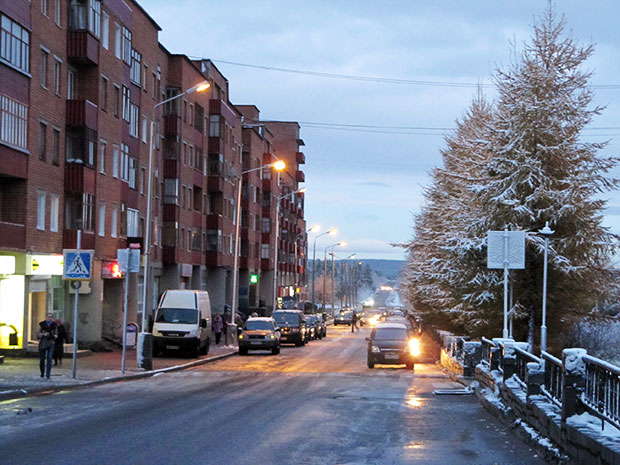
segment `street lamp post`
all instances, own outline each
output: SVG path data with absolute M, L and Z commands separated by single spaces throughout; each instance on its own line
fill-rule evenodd
M 298 260 L 298 241 L 302 238 L 309 233 L 314 232 L 318 232 L 320 229 L 320 225 L 316 224 L 318 225 L 314 225 L 303 233 L 296 235 L 295 240 L 294 248 L 295 266 L 295 285 L 299 285 Z M 306 244 L 306 256 L 307 254 L 307 242 Z
M 147 197 L 147 204 L 145 221 L 144 252 L 144 277 L 142 301 L 142 324 L 141 331 L 138 336 L 137 359 L 137 367 L 148 370 L 152 369 L 152 336 L 147 330 L 148 321 L 147 308 L 147 302 L 149 286 L 151 242 L 151 211 L 153 150 L 154 140 L 155 113 L 158 107 L 194 92 L 202 92 L 210 89 L 210 83 L 207 81 L 202 81 L 189 89 L 154 105 L 152 111 L 152 118 L 150 126 L 150 136 L 148 166 Z
M 279 221 L 280 205 L 280 201 L 285 198 L 291 196 L 291 198 L 296 194 L 305 192 L 307 188 L 303 187 L 291 192 L 281 196 L 277 197 L 276 202 L 276 214 L 275 237 L 275 249 L 274 254 L 275 258 L 274 263 L 273 290 L 273 311 L 277 310 L 277 284 L 278 262 L 278 249 Z
M 248 170 L 242 171 L 237 182 L 237 194 L 235 222 L 235 243 L 233 263 L 233 278 L 232 288 L 233 292 L 232 299 L 232 307 L 230 325 L 234 324 L 236 314 L 238 311 L 238 286 L 239 262 L 241 207 L 241 198 L 243 175 L 264 169 L 273 168 L 277 171 L 282 171 L 285 167 L 285 163 L 279 160 L 272 163 Z
M 326 265 L 327 255 L 327 250 L 331 249 L 332 258 L 331 271 L 332 302 L 331 301 L 332 308 L 331 306 L 332 315 L 334 312 L 334 260 L 333 252 L 335 247 L 340 246 L 347 246 L 347 242 L 342 241 L 326 247 L 324 253 L 324 267 L 323 290 L 323 308 L 325 311 L 326 299 L 326 277 L 327 269 Z
M 544 248 L 543 282 L 542 307 L 541 339 L 540 345 L 541 351 L 546 351 L 547 336 L 546 315 L 547 286 L 548 260 L 548 249 L 549 237 L 555 232 L 549 228 L 549 222 L 546 222 L 545 227 L 537 232 L 544 236 L 545 245 Z
M 312 279 L 311 302 L 314 307 L 315 304 L 315 283 L 316 261 L 316 242 L 319 237 L 326 235 L 333 235 L 337 234 L 337 228 L 332 228 L 327 231 L 316 236 L 315 237 L 313 243 L 313 258 Z M 324 277 L 325 280 L 325 274 Z

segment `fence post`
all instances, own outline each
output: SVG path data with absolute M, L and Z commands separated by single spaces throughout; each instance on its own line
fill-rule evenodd
M 515 349 L 516 343 L 507 341 L 503 345 L 502 361 L 503 375 L 503 380 L 505 381 L 511 377 L 515 372 L 516 362 L 516 358 Z
M 475 372 L 475 367 L 481 360 L 481 342 L 477 341 L 463 341 L 464 365 L 464 371 L 463 375 L 469 377 L 474 376 Z
M 527 397 L 534 395 L 537 395 L 541 393 L 541 387 L 544 383 L 544 361 L 541 361 L 541 363 L 531 362 L 527 363 L 526 367 L 527 367 L 526 383 L 527 389 Z
M 493 347 L 491 347 L 490 352 L 490 371 L 497 370 L 499 369 L 501 352 L 501 347 L 497 346 Z
M 579 402 L 581 394 L 584 391 L 586 378 L 586 367 L 582 357 L 587 354 L 586 349 L 576 348 L 562 350 L 563 358 L 563 364 L 562 375 L 563 379 L 562 386 L 562 421 L 564 421 L 569 417 L 577 413 L 581 413 Z

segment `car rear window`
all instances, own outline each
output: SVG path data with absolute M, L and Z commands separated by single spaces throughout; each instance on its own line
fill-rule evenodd
M 406 329 L 402 328 L 376 328 L 375 332 L 374 339 L 381 340 L 404 340 L 408 339 L 408 335 Z

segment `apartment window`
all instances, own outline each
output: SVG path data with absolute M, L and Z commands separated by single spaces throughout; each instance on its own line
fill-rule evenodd
M 141 85 L 141 54 L 137 51 L 135 49 L 131 49 L 131 63 L 130 78 L 132 82 L 139 86 Z
M 45 230 L 45 220 L 46 198 L 46 193 L 43 191 L 37 191 L 37 224 L 36 228 L 39 230 Z
M 112 209 L 111 218 L 111 237 L 117 237 L 117 220 L 118 212 L 117 208 Z
M 49 52 L 46 50 L 41 49 L 41 73 L 40 77 L 41 85 L 42 87 L 47 89 L 48 85 L 48 81 L 47 77 L 48 73 L 48 66 Z
M 128 122 L 130 121 L 131 106 L 130 95 L 130 90 L 127 86 L 122 86 L 122 119 Z
M 94 36 L 98 38 L 100 37 L 101 18 L 101 0 L 88 0 L 89 8 L 89 31 L 93 33 Z
M 142 117 L 142 141 L 143 143 L 147 143 L 148 119 L 144 114 Z
M 105 174 L 105 161 L 106 149 L 107 145 L 105 140 L 100 140 L 100 152 L 99 165 L 99 169 L 101 174 Z
M 177 178 L 165 178 L 164 181 L 164 204 L 178 204 L 178 198 L 179 190 L 178 188 L 179 184 Z
M 187 251 L 191 251 L 192 245 L 192 237 L 193 233 L 192 230 L 188 230 L 187 233 Z
M 54 90 L 55 94 L 60 96 L 61 82 L 61 63 L 62 62 L 55 58 L 54 63 Z
M 67 78 L 67 99 L 72 100 L 76 98 L 76 70 L 70 68 L 68 69 Z
M 27 129 L 28 107 L 4 95 L 0 95 L 0 141 L 18 148 L 27 149 Z
M 93 195 L 89 194 L 77 194 L 65 193 L 65 221 L 66 229 L 82 229 L 88 232 L 94 232 L 94 211 L 95 199 Z
M 194 125 L 195 129 L 199 131 L 202 135 L 203 129 L 204 110 L 202 106 L 196 103 L 195 106 Z
M 54 128 L 53 127 L 52 134 L 53 138 L 52 151 L 52 163 L 55 165 L 59 165 L 60 149 L 60 129 Z
M 98 235 L 101 236 L 105 236 L 105 204 L 100 204 L 99 206 L 98 221 Z
M 121 144 L 120 172 L 120 178 L 125 181 L 129 181 L 129 147 L 125 144 Z
M 157 73 L 153 71 L 152 76 L 151 94 L 151 98 L 156 99 L 158 95 L 156 92 L 157 86 Z
M 100 106 L 102 111 L 107 111 L 108 86 L 108 80 L 105 76 L 101 76 L 101 93 Z
M 41 13 L 46 16 L 47 16 L 47 0 L 41 0 L 40 7 L 41 5 Z
M 222 252 L 222 230 L 207 230 L 207 250 L 211 251 Z
M 46 160 L 47 148 L 47 123 L 40 122 L 39 145 L 39 160 Z
M 182 109 L 183 113 L 183 122 L 187 122 L 188 112 L 188 104 L 186 100 L 183 100 L 183 105 Z
M 102 45 L 104 49 L 108 50 L 109 48 L 109 14 L 103 10 L 102 15 Z
M 133 189 L 137 189 L 137 175 L 138 161 L 136 158 L 130 157 L 129 158 L 128 181 L 129 187 Z
M 209 136 L 212 137 L 219 137 L 220 135 L 220 116 L 218 115 L 212 115 L 210 121 L 210 126 Z
M 112 174 L 114 178 L 118 178 L 119 176 L 119 168 L 120 150 L 118 145 L 113 145 L 113 167 Z
M 122 59 L 126 64 L 131 65 L 132 38 L 132 33 L 130 30 L 123 26 L 122 31 Z
M 261 244 L 261 259 L 269 259 L 270 257 L 270 248 L 269 244 Z
M 55 21 L 56 25 L 60 27 L 61 26 L 62 10 L 62 0 L 55 0 Z
M 144 194 L 145 185 L 146 173 L 146 169 L 143 165 L 140 169 L 139 184 L 139 190 L 140 194 Z
M 115 56 L 120 59 L 121 58 L 122 42 L 122 31 L 121 26 L 120 24 L 115 22 Z
M 139 214 L 138 210 L 127 208 L 127 237 L 137 237 L 138 235 Z
M 191 102 L 189 105 L 189 119 L 188 124 L 192 126 L 194 125 L 194 106 Z
M 1 15 L 0 38 L 0 58 L 21 71 L 29 74 L 30 68 L 29 63 L 30 37 L 30 33 L 24 28 L 6 16 Z
M 55 194 L 50 194 L 50 232 L 58 232 L 59 218 L 59 199 L 60 201 L 59 195 Z
M 129 118 L 130 126 L 130 136 L 138 138 L 139 136 L 139 107 L 135 105 L 130 103 L 130 120 Z
M 121 87 L 116 84 L 114 84 L 114 103 L 113 101 L 114 107 L 114 116 L 118 118 L 120 115 L 120 102 L 121 102 L 120 98 L 121 92 L 120 93 L 120 88 Z
M 147 64 L 143 63 L 142 70 L 142 85 L 144 92 L 148 92 L 147 85 L 149 73 L 148 72 L 149 68 Z

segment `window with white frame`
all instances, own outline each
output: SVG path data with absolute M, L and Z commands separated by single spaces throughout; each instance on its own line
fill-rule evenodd
M 41 53 L 40 76 L 40 83 L 42 87 L 47 89 L 48 83 L 48 69 L 49 51 L 45 49 L 41 49 Z
M 75 69 L 69 68 L 67 74 L 67 99 L 72 100 L 76 98 L 76 78 L 77 74 Z
M 129 147 L 125 144 L 121 144 L 120 170 L 120 178 L 125 181 L 129 181 L 129 157 L 130 159 L 129 151 Z
M 131 93 L 129 88 L 123 85 L 122 88 L 122 119 L 128 122 L 130 121 L 131 109 Z
M 178 178 L 164 178 L 164 204 L 178 204 L 179 188 L 179 182 Z
M 8 144 L 23 149 L 27 149 L 27 132 L 28 106 L 18 102 L 4 95 L 0 95 L 0 142 Z
M 109 48 L 109 14 L 103 10 L 102 15 L 102 45 L 104 49 L 108 50 Z
M 127 211 L 127 237 L 137 237 L 138 235 L 139 215 L 139 211 L 134 209 L 128 208 Z
M 137 172 L 138 162 L 136 158 L 130 157 L 129 158 L 128 184 L 130 188 L 135 189 L 137 188 Z
M 100 38 L 101 19 L 101 0 L 89 0 L 89 19 L 88 23 L 89 27 L 89 30 L 95 37 Z
M 113 208 L 111 214 L 111 237 L 117 238 L 117 220 L 118 212 L 117 208 Z
M 131 103 L 130 104 L 130 116 L 129 120 L 130 126 L 130 132 L 129 130 L 131 136 L 137 138 L 139 137 L 139 107 Z
M 270 257 L 270 245 L 268 244 L 261 244 L 261 259 L 269 259 Z
M 131 49 L 131 63 L 130 78 L 132 82 L 139 86 L 141 85 L 141 62 L 142 58 L 140 53 L 136 49 Z
M 127 28 L 123 26 L 122 29 L 122 59 L 126 64 L 131 65 L 132 38 L 132 32 Z
M 60 59 L 56 58 L 55 57 L 54 64 L 54 91 L 56 95 L 60 95 L 61 89 L 61 79 L 62 65 Z
M 46 193 L 43 191 L 37 191 L 37 223 L 36 228 L 39 230 L 45 230 L 46 200 Z
M 103 237 L 104 235 L 105 237 L 105 204 L 100 204 L 99 206 L 98 219 L 98 235 Z
M 58 232 L 59 218 L 59 202 L 60 198 L 58 194 L 50 194 L 50 232 Z
M 115 52 L 115 56 L 120 59 L 121 58 L 122 44 L 122 28 L 120 24 L 115 22 Z
M 41 0 L 40 6 L 41 8 L 41 13 L 46 16 L 48 15 L 47 10 L 47 0 Z
M 100 172 L 101 174 L 105 174 L 105 160 L 107 144 L 105 140 L 101 138 L 100 143 L 100 152 L 99 165 Z
M 148 118 L 144 115 L 142 115 L 142 141 L 143 143 L 147 143 L 148 122 Z
M 119 176 L 120 151 L 120 149 L 118 145 L 113 145 L 113 165 L 112 174 L 114 178 L 118 178 Z
M 19 24 L 3 14 L 0 14 L 0 59 L 1 59 L 17 69 L 26 73 L 30 73 L 30 33 Z
M 57 26 L 61 26 L 62 10 L 62 0 L 55 0 L 55 22 Z

